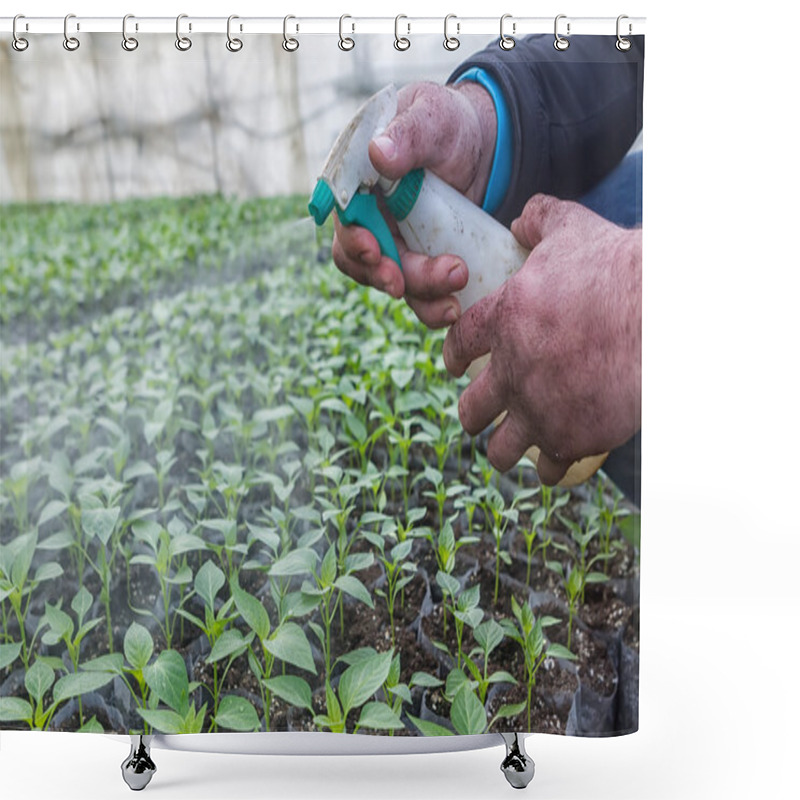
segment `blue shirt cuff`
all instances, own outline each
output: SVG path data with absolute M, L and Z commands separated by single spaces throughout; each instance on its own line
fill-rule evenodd
M 510 115 L 501 88 L 486 71 L 478 67 L 472 67 L 464 72 L 456 79 L 455 83 L 467 80 L 477 82 L 489 92 L 495 107 L 497 122 L 496 144 L 489 179 L 483 201 L 482 208 L 490 214 L 494 213 L 501 205 L 510 184 L 513 146 Z

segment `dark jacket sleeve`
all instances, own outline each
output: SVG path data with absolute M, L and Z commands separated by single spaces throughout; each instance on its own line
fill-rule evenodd
M 593 187 L 620 162 L 642 127 L 644 36 L 630 36 L 632 47 L 626 52 L 617 51 L 615 36 L 572 36 L 568 50 L 558 51 L 553 47 L 553 35 L 535 35 L 518 40 L 512 51 L 501 50 L 496 41 L 461 64 L 451 77 L 450 82 L 471 67 L 480 67 L 489 73 L 502 89 L 512 121 L 513 155 L 511 180 L 504 201 L 493 215 L 506 224 L 518 216 L 529 198 L 540 192 L 568 199 L 578 198 Z

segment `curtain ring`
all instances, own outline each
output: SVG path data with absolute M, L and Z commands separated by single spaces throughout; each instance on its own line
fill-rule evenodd
M 410 40 L 406 37 L 399 37 L 399 21 L 402 19 L 407 19 L 407 15 L 401 14 L 396 17 L 394 28 L 395 36 L 394 47 L 399 51 L 407 51 L 411 45 Z M 407 23 L 407 29 L 410 34 L 410 25 Z
M 127 14 L 123 17 L 122 28 L 122 41 L 121 45 L 124 50 L 131 52 L 137 49 L 139 44 L 137 39 L 128 35 L 127 30 L 127 21 L 135 16 L 131 14 Z
M 566 50 L 569 46 L 570 42 L 559 34 L 558 27 L 559 20 L 568 18 L 565 14 L 560 14 L 555 17 L 554 28 L 554 33 L 555 37 L 554 44 L 555 49 L 562 51 Z M 570 35 L 570 24 L 568 21 L 567 26 L 567 34 Z
M 299 47 L 299 41 L 295 38 L 287 36 L 287 25 L 289 20 L 297 19 L 292 15 L 288 15 L 284 18 L 283 29 L 283 39 L 282 46 L 285 51 L 290 52 L 296 51 Z M 298 25 L 296 29 L 300 29 Z
M 68 34 L 68 22 L 70 18 L 75 18 L 77 15 L 69 13 L 65 16 L 64 23 L 64 38 L 63 45 L 65 49 L 71 52 L 77 50 L 80 45 L 80 41 L 75 37 Z
M 626 52 L 631 48 L 631 44 L 630 40 L 621 36 L 620 31 L 620 24 L 623 19 L 628 19 L 628 15 L 621 15 L 617 18 L 616 29 L 617 40 L 615 45 L 618 50 L 622 52 Z M 632 30 L 632 26 L 629 22 L 628 29 L 629 27 L 629 35 Z
M 243 46 L 242 40 L 231 35 L 231 22 L 235 19 L 239 19 L 238 15 L 229 15 L 227 22 L 227 37 L 226 48 L 231 52 L 237 52 L 241 50 Z
M 445 16 L 444 25 L 444 38 L 443 47 L 449 51 L 454 51 L 458 49 L 460 45 L 460 40 L 455 36 L 449 36 L 448 31 L 448 23 L 450 19 L 457 19 L 456 14 L 449 14 Z M 460 33 L 460 23 L 456 22 L 456 33 Z
M 192 41 L 189 37 L 181 35 L 180 26 L 181 19 L 187 18 L 188 14 L 179 14 L 176 19 L 176 40 L 175 45 L 178 50 L 182 51 L 186 51 L 190 49 L 192 45 Z M 191 24 L 189 27 L 191 31 Z
M 504 50 L 508 51 L 514 48 L 516 41 L 511 37 L 504 34 L 504 24 L 506 19 L 512 18 L 512 14 L 503 14 L 500 20 L 500 37 L 499 46 Z M 515 32 L 515 23 L 512 23 L 512 32 Z
M 353 19 L 349 14 L 343 14 L 339 20 L 339 39 L 338 46 L 343 51 L 349 51 L 353 49 L 355 44 L 354 39 L 350 37 L 344 37 L 343 32 L 343 23 L 345 19 Z M 354 31 L 354 24 L 351 24 L 351 31 Z
M 17 20 L 26 18 L 24 15 L 18 14 L 13 18 L 12 31 L 13 38 L 12 42 L 12 46 L 16 51 L 21 52 L 25 51 L 29 45 L 29 40 L 19 36 L 17 32 Z

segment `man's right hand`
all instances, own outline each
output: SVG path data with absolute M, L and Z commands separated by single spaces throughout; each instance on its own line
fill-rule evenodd
M 496 118 L 493 101 L 486 90 L 477 83 L 466 81 L 454 86 L 443 86 L 431 83 L 412 84 L 398 91 L 398 113 L 383 133 L 369 143 L 369 157 L 379 173 L 391 179 L 398 179 L 417 167 L 428 168 L 474 202 L 481 203 L 487 185 L 494 153 L 496 134 Z M 378 243 L 369 231 L 357 226 L 343 226 L 336 218 L 333 258 L 340 270 L 361 284 L 372 286 L 397 298 L 404 297 L 423 323 L 434 329 L 450 325 L 461 315 L 460 306 L 453 293 L 463 288 L 469 279 L 466 264 L 456 256 L 444 255 L 433 258 L 408 250 L 392 221 L 403 271 L 388 257 L 381 255 Z

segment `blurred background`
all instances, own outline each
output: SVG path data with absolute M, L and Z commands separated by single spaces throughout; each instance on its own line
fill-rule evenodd
M 105 202 L 124 198 L 220 192 L 245 197 L 309 192 L 335 137 L 363 101 L 392 80 L 399 85 L 421 79 L 444 82 L 458 63 L 490 41 L 490 37 L 466 37 L 457 53 L 446 52 L 438 37 L 424 36 L 413 42 L 414 58 L 395 50 L 391 36 L 360 35 L 355 49 L 343 53 L 329 37 L 303 38 L 298 58 L 286 57 L 280 35 L 245 35 L 243 48 L 233 55 L 225 48 L 225 35 L 197 35 L 190 50 L 179 53 L 170 34 L 140 36 L 136 52 L 123 51 L 118 34 L 83 35 L 79 50 L 65 54 L 61 35 L 37 35 L 36 45 L 22 55 L 0 46 L 0 202 L 64 201 Z

